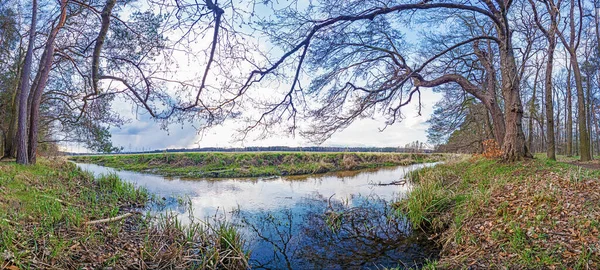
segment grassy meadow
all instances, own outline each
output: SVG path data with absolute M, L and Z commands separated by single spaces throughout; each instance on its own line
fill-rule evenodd
M 302 152 L 248 152 L 234 153 L 212 152 L 196 152 L 192 153 L 171 153 L 149 154 L 115 155 L 73 156 L 68 159 L 76 162 L 96 164 L 109 167 L 133 171 L 154 173 L 166 176 L 172 176 L 196 178 L 255 177 L 295 175 L 312 174 L 349 170 L 355 170 L 413 164 L 427 162 L 434 162 L 443 160 L 445 156 L 441 154 L 375 153 L 344 153 L 340 152 L 328 153 Z

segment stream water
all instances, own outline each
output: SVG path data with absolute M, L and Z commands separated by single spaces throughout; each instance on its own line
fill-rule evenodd
M 97 165 L 77 163 L 78 167 L 96 174 L 116 173 L 121 179 L 145 188 L 165 202 L 161 208 L 153 207 L 151 212 L 172 211 L 184 224 L 192 219 L 226 220 L 238 226 L 246 241 L 247 249 L 251 251 L 250 262 L 253 268 L 276 269 L 378 269 L 386 267 L 418 267 L 426 260 L 436 256 L 436 247 L 421 234 L 412 230 L 409 223 L 389 206 L 390 202 L 403 197 L 410 188 L 410 183 L 402 181 L 407 172 L 435 164 L 420 164 L 407 166 L 296 177 L 280 177 L 265 179 L 181 179 L 114 169 Z M 186 197 L 191 205 L 191 214 L 179 207 L 178 198 Z M 391 184 L 400 181 L 403 185 Z

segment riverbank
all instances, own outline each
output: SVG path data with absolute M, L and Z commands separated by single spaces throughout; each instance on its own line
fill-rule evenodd
M 11 162 L 0 162 L 0 269 L 60 269 L 137 268 L 141 269 L 156 268 L 245 268 L 247 256 L 241 249 L 242 241 L 234 228 L 224 223 L 213 225 L 199 224 L 183 225 L 171 216 L 165 215 L 155 218 L 140 212 L 143 206 L 152 202 L 153 196 L 144 190 L 124 182 L 113 174 L 96 178 L 65 161 L 40 159 L 35 166 L 21 166 Z
M 200 178 L 262 177 L 313 174 L 340 171 L 406 165 L 429 162 L 435 162 L 443 160 L 445 156 L 441 154 L 375 153 L 341 153 L 289 152 L 251 152 L 235 153 L 202 152 L 198 153 L 173 153 L 151 154 L 119 155 L 73 156 L 68 158 L 73 161 L 83 163 L 90 163 L 120 169 L 141 172 L 146 172 L 168 176 Z
M 547 160 L 543 158 L 508 164 L 481 158 L 465 158 L 421 170 L 411 174 L 416 187 L 409 193 L 408 198 L 398 203 L 398 208 L 407 214 L 413 225 L 430 233 L 442 247 L 440 260 L 430 263 L 429 268 L 514 269 L 540 269 L 566 268 L 575 269 L 598 269 L 600 265 L 600 171 L 582 168 L 566 163 Z

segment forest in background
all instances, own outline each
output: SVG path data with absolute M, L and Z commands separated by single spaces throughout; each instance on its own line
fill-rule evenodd
M 0 123 L 4 157 L 15 157 L 20 164 L 34 163 L 40 151 L 56 151 L 57 143 L 77 142 L 96 152 L 113 152 L 119 150 L 110 141 L 110 127 L 121 127 L 130 120 L 122 112 L 123 103 L 138 115 L 149 116 L 166 129 L 172 123 L 190 124 L 204 129 L 232 120 L 241 121 L 239 136 L 242 140 L 254 132 L 259 137 L 282 133 L 299 134 L 317 143 L 323 142 L 359 118 L 382 118 L 382 129 L 404 119 L 403 111 L 422 108 L 421 91 L 436 91 L 444 94 L 430 121 L 429 140 L 445 151 L 480 152 L 484 141 L 492 138 L 501 148 L 503 159 L 510 161 L 533 157 L 532 152 L 545 152 L 551 160 L 556 154 L 577 155 L 584 162 L 600 151 L 598 132 L 600 0 L 436 1 L 389 0 L 385 1 L 289 1 L 285 2 L 234 0 L 221 1 L 87 0 L 28 1 L 8 0 L 0 4 Z M 196 68 L 191 76 L 180 75 L 186 61 Z

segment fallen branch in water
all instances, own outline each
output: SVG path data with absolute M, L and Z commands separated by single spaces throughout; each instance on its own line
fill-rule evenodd
M 381 186 L 398 185 L 405 185 L 407 181 L 404 179 L 400 179 L 402 180 L 395 181 L 388 183 L 384 183 L 386 184 L 382 183 L 377 184 L 375 185 Z
M 131 212 L 122 215 L 110 218 L 103 219 L 85 222 L 84 224 L 86 225 L 90 225 L 102 223 L 118 221 L 126 218 L 131 216 L 135 214 L 139 214 L 139 212 Z

